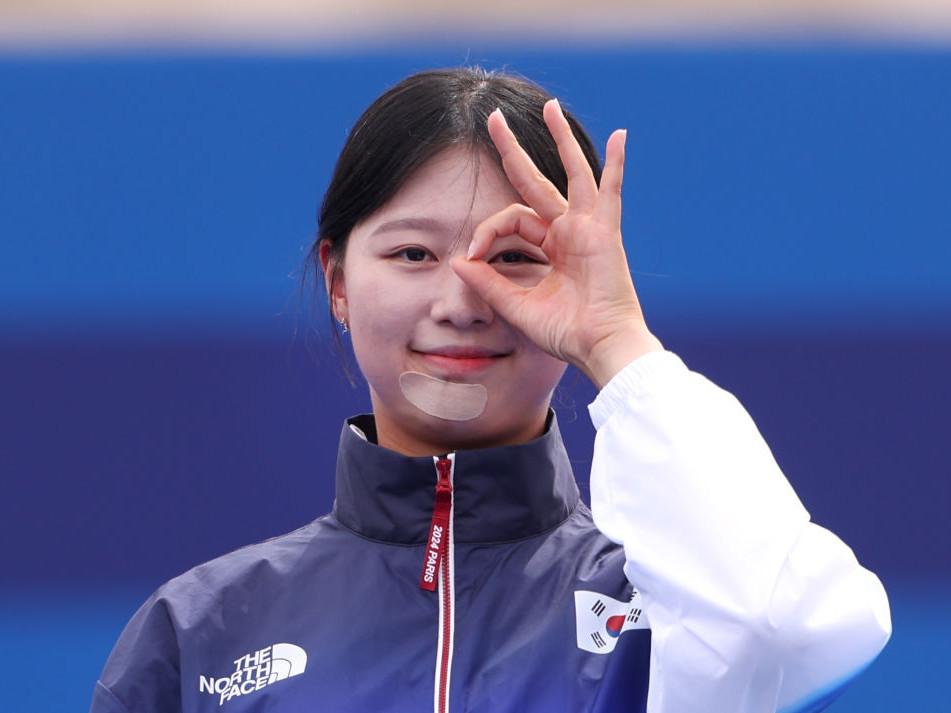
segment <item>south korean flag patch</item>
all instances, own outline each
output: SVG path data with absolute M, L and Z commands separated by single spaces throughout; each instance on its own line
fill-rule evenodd
M 575 593 L 575 601 L 577 636 L 577 644 L 580 649 L 597 654 L 607 654 L 613 651 L 622 632 L 634 629 L 648 629 L 649 625 L 640 605 L 640 596 L 636 589 L 628 602 L 619 601 L 597 592 L 579 590 Z

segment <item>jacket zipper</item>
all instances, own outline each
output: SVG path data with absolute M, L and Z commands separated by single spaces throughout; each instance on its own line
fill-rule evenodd
M 454 622 L 454 579 L 452 509 L 452 484 L 455 454 L 449 454 L 442 457 L 434 457 L 437 474 L 436 495 L 432 520 L 420 582 L 420 588 L 429 591 L 439 590 L 439 620 L 437 653 L 434 686 L 434 713 L 448 713 L 449 688 L 453 648 Z

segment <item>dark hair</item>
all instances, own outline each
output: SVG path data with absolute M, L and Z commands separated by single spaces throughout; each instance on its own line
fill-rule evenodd
M 537 85 L 525 79 L 476 67 L 424 71 L 410 76 L 381 95 L 367 108 L 351 131 L 340 155 L 319 212 L 318 233 L 307 258 L 319 281 L 322 273 L 319 255 L 321 242 L 329 241 L 332 266 L 329 286 L 332 290 L 351 230 L 385 204 L 417 169 L 441 151 L 454 146 L 468 146 L 489 156 L 501 167 L 501 160 L 487 130 L 487 117 L 497 108 L 501 108 L 509 126 L 537 167 L 563 194 L 567 196 L 567 178 L 554 141 L 543 120 L 542 109 L 551 96 Z M 598 181 L 601 173 L 600 163 L 592 142 L 580 124 L 568 111 L 564 112 Z

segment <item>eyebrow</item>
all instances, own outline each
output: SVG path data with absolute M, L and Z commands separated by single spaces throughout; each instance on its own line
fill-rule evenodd
M 423 217 L 406 217 L 385 222 L 378 226 L 372 233 L 373 235 L 404 230 L 408 230 L 432 233 L 448 233 L 449 229 L 447 225 L 438 219 Z

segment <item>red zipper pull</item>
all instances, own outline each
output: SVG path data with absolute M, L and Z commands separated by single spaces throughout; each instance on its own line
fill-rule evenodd
M 449 519 L 452 502 L 452 486 L 450 480 L 452 461 L 447 457 L 443 457 L 437 460 L 436 465 L 438 475 L 435 502 L 432 520 L 420 582 L 420 588 L 429 591 L 435 591 L 437 586 L 437 579 L 441 561 L 448 545 L 448 537 Z

